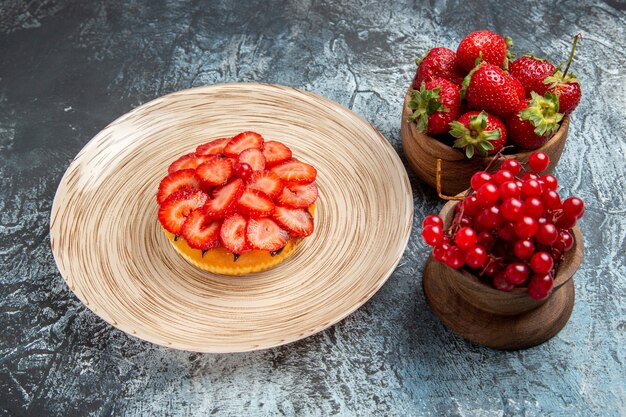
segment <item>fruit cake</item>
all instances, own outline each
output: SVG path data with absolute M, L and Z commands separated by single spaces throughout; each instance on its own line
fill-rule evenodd
M 194 152 L 181 156 L 168 167 L 168 174 L 160 183 L 156 198 L 159 205 L 158 218 L 167 237 L 176 250 L 190 262 L 198 267 L 214 273 L 229 275 L 239 275 L 262 271 L 276 266 L 293 254 L 303 239 L 313 233 L 315 205 L 318 194 L 316 181 L 317 172 L 314 167 L 293 157 L 292 151 L 279 141 L 267 141 L 258 133 L 247 131 L 230 138 L 221 138 L 198 146 Z

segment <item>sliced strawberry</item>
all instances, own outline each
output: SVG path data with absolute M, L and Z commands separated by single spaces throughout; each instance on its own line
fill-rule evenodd
M 271 170 L 273 172 L 282 180 L 286 183 L 291 183 L 306 184 L 315 181 L 317 173 L 316 169 L 312 166 L 296 159 L 292 159 L 279 165 L 274 166 Z
M 200 190 L 201 186 L 201 180 L 193 169 L 183 169 L 167 175 L 161 182 L 157 194 L 157 202 L 161 204 L 172 194 L 177 191 L 185 189 L 188 190 Z
M 294 237 L 304 237 L 308 236 L 313 232 L 314 228 L 313 218 L 307 210 L 303 209 L 293 209 L 285 207 L 277 206 L 274 211 L 273 218 L 279 225 L 289 231 L 290 235 Z
M 284 247 L 289 239 L 289 233 L 281 228 L 276 222 L 269 218 L 255 219 L 250 218 L 248 222 L 246 233 L 247 239 L 252 248 L 260 250 L 276 251 Z
M 196 148 L 195 154 L 199 156 L 210 155 L 218 155 L 222 154 L 226 145 L 232 138 L 220 138 L 204 144 L 200 145 Z
M 224 186 L 213 191 L 213 198 L 206 203 L 205 209 L 208 215 L 214 218 L 223 218 L 232 213 L 237 208 L 237 202 L 241 196 L 245 188 L 242 179 L 235 179 Z
M 248 188 L 258 190 L 264 193 L 271 199 L 273 199 L 280 194 L 284 187 L 283 183 L 277 175 L 270 171 L 266 170 L 264 171 L 260 171 L 253 173 L 248 182 Z
M 205 192 L 199 191 L 180 190 L 170 195 L 161 205 L 158 212 L 158 218 L 165 229 L 176 235 L 180 235 L 183 226 L 187 218 L 191 212 L 205 204 L 208 198 Z
M 291 184 L 285 187 L 284 188 L 281 193 L 276 199 L 277 204 L 291 208 L 307 208 L 316 201 L 318 194 L 318 188 L 315 182 L 303 185 L 297 184 Z
M 208 160 L 197 167 L 196 172 L 204 184 L 210 186 L 217 186 L 226 184 L 233 174 L 233 168 L 229 160 L 217 155 L 208 156 Z
M 233 214 L 224 220 L 220 232 L 219 236 L 223 246 L 234 254 L 240 254 L 246 252 L 248 249 L 248 244 L 246 238 L 246 231 L 248 222 L 247 218 L 239 214 Z
M 180 170 L 189 169 L 195 169 L 201 164 L 206 161 L 206 157 L 202 156 L 198 156 L 194 153 L 190 153 L 182 156 L 172 163 L 168 168 L 168 173 L 172 173 Z
M 265 168 L 265 158 L 263 154 L 259 149 L 252 148 L 244 151 L 239 154 L 238 161 L 240 163 L 248 163 L 253 171 L 263 171 Z
M 286 161 L 292 158 L 292 151 L 285 145 L 279 142 L 275 141 L 266 141 L 264 144 L 263 151 L 266 161 L 266 167 L 271 167 Z
M 255 218 L 266 217 L 271 215 L 274 209 L 274 204 L 268 196 L 262 192 L 257 190 L 247 188 L 241 196 L 237 204 L 237 207 L 239 212 Z
M 182 235 L 189 246 L 196 249 L 203 250 L 208 250 L 219 246 L 219 234 L 222 220 L 212 218 L 207 214 L 205 209 L 201 207 L 190 213 L 182 227 Z
M 263 149 L 263 145 L 264 141 L 261 135 L 257 133 L 249 131 L 247 131 L 239 134 L 232 138 L 224 148 L 224 154 L 229 157 L 233 157 L 236 158 L 242 152 L 247 149 L 252 148 L 259 149 L 259 150 Z

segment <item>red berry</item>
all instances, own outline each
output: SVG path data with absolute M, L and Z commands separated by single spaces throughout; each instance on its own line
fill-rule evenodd
M 428 226 L 435 225 L 439 226 L 439 227 L 443 228 L 444 224 L 443 221 L 440 216 L 433 214 L 432 214 L 425 217 L 422 223 L 422 227 L 424 228 Z
M 471 227 L 473 223 L 471 219 L 469 217 L 465 216 L 461 217 L 460 213 L 456 214 L 453 220 L 452 224 L 455 225 L 459 225 L 459 227 Z
M 542 187 L 538 180 L 530 179 L 525 181 L 524 180 L 521 191 L 522 196 L 526 198 L 531 197 L 539 197 L 542 193 Z
M 549 156 L 544 152 L 535 152 L 530 155 L 528 162 L 529 166 L 533 171 L 538 173 L 546 170 L 550 162 Z
M 500 185 L 499 190 L 501 200 L 504 201 L 510 198 L 519 198 L 521 192 L 518 186 L 515 181 L 509 181 Z
M 524 215 L 523 205 L 522 201 L 517 198 L 509 198 L 504 201 L 500 208 L 501 215 L 507 220 L 514 221 L 519 219 Z
M 535 253 L 531 258 L 530 261 L 530 266 L 532 270 L 536 273 L 540 274 L 544 274 L 549 273 L 552 269 L 554 265 L 554 261 L 551 255 L 548 252 L 543 251 Z
M 539 243 L 546 245 L 551 245 L 558 239 L 559 235 L 557 228 L 552 223 L 547 223 L 539 226 L 535 238 Z
M 445 256 L 445 264 L 452 268 L 455 269 L 461 268 L 465 263 L 466 255 L 463 250 L 456 246 L 451 246 L 448 250 Z
M 563 243 L 564 247 L 564 251 L 568 251 L 573 247 L 574 241 L 574 240 L 570 232 L 563 230 L 559 232 L 559 238 L 562 243 Z
M 539 180 L 543 183 L 544 189 L 556 191 L 558 187 L 558 181 L 556 177 L 554 175 L 550 174 L 544 174 L 539 177 Z
M 480 212 L 476 218 L 474 226 L 479 231 L 488 231 L 493 230 L 499 226 L 502 221 L 502 218 L 500 214 L 500 210 L 497 206 L 492 206 Z
M 542 300 L 546 298 L 551 292 L 553 285 L 553 277 L 549 274 L 537 274 L 532 276 L 530 282 L 528 286 L 528 295 L 532 298 L 536 300 Z
M 569 229 L 573 227 L 576 223 L 577 218 L 566 215 L 568 214 L 563 213 L 555 222 L 556 226 L 560 229 Z
M 543 80 L 547 77 L 555 73 L 555 67 L 549 61 L 528 55 L 523 55 L 510 63 L 509 68 L 510 73 L 520 81 L 524 88 L 526 96 L 530 96 L 532 90 L 533 91 L 538 92 L 539 88 L 543 88 Z
M 480 212 L 481 208 L 478 199 L 474 193 L 464 199 L 462 203 L 462 207 L 464 211 L 464 214 L 470 217 L 474 217 Z M 458 207 L 459 205 L 455 206 Z
M 430 246 L 434 246 L 441 242 L 443 238 L 443 231 L 442 227 L 435 225 L 430 225 L 423 229 L 421 234 L 425 242 Z
M 433 249 L 433 255 L 436 260 L 440 262 L 442 262 L 445 260 L 445 256 L 448 250 L 451 246 L 449 243 L 445 242 L 440 242 L 440 243 L 436 245 Z
M 536 219 L 540 217 L 544 213 L 544 208 L 542 203 L 540 199 L 536 197 L 531 197 L 524 200 L 523 206 L 524 214 L 528 216 L 532 217 Z
M 466 263 L 469 267 L 474 268 L 479 268 L 483 266 L 487 260 L 487 252 L 485 248 L 479 245 L 476 245 L 467 251 L 466 256 Z
M 479 171 L 472 175 L 470 182 L 470 184 L 473 189 L 477 191 L 481 186 L 491 181 L 492 177 L 490 174 L 484 171 Z
M 507 44 L 504 38 L 493 32 L 485 30 L 479 30 L 471 33 L 464 37 L 459 44 L 456 52 L 458 65 L 469 72 L 476 64 L 476 61 L 479 57 L 483 61 L 499 67 L 503 67 L 506 60 Z
M 460 89 L 459 86 L 450 81 L 440 78 L 436 78 L 420 84 L 419 88 L 412 90 L 412 98 L 408 106 L 414 111 L 410 119 L 416 123 L 417 129 L 423 133 L 435 135 L 438 134 L 447 134 L 450 130 L 450 123 L 454 122 L 460 115 L 461 105 Z
M 483 231 L 477 234 L 477 243 L 482 246 L 488 249 L 492 249 L 491 248 L 495 242 L 495 239 L 492 234 L 486 231 Z
M 521 164 L 516 160 L 512 159 L 508 159 L 504 161 L 503 161 L 500 167 L 500 169 L 502 169 L 506 170 L 510 172 L 515 176 L 516 176 L 520 173 L 521 169 Z
M 513 249 L 515 256 L 521 260 L 525 260 L 530 258 L 533 254 L 535 250 L 535 246 L 531 240 L 521 239 L 517 241 L 513 244 Z
M 518 262 L 509 264 L 506 268 L 504 278 L 509 282 L 514 285 L 518 286 L 522 284 L 527 280 L 530 273 L 528 266 L 524 263 Z
M 543 192 L 541 199 L 545 207 L 549 210 L 556 210 L 562 208 L 562 203 L 559 194 L 555 191 L 549 190 Z
M 466 101 L 470 108 L 483 110 L 491 114 L 501 118 L 509 116 L 509 119 L 513 118 L 517 118 L 516 110 L 520 105 L 520 99 L 516 85 L 512 78 L 502 69 L 490 64 L 484 63 L 471 72 L 469 83 L 466 88 L 465 97 Z
M 513 180 L 514 179 L 514 175 L 509 171 L 504 169 L 500 169 L 493 177 L 496 183 L 500 185 Z
M 499 237 L 503 240 L 509 242 L 514 240 L 518 238 L 517 237 L 514 227 L 513 223 L 507 222 L 502 225 L 498 231 L 498 237 Z
M 494 261 L 487 261 L 487 263 L 484 268 L 482 272 L 482 275 L 488 277 L 493 277 L 502 269 L 502 265 L 498 262 Z
M 477 241 L 477 235 L 475 231 L 469 227 L 461 227 L 456 234 L 455 238 L 455 242 L 459 248 L 464 249 L 462 250 L 467 250 L 471 248 L 476 245 Z
M 247 181 L 250 177 L 252 175 L 253 171 L 252 167 L 247 163 L 243 162 L 243 163 L 239 162 L 235 164 L 234 169 L 234 174 L 237 178 L 241 178 L 242 180 Z
M 497 186 L 491 183 L 488 183 L 483 185 L 478 189 L 477 194 L 478 201 L 480 202 L 483 207 L 490 207 L 494 205 L 498 201 L 499 197 L 499 190 Z
M 537 174 L 529 172 L 525 172 L 525 173 L 521 175 L 520 179 L 523 181 L 527 181 L 532 179 L 534 180 L 538 180 L 539 178 L 539 176 Z
M 421 60 L 417 69 L 413 82 L 413 89 L 419 89 L 422 82 L 427 82 L 437 78 L 444 78 L 456 84 L 461 84 L 465 75 L 463 69 L 458 66 L 456 60 L 456 53 L 448 48 L 438 47 L 430 50 L 427 53 Z
M 563 203 L 563 211 L 567 216 L 578 219 L 583 215 L 585 210 L 583 201 L 579 198 L 575 197 L 571 197 L 566 199 Z
M 516 234 L 523 239 L 529 238 L 535 235 L 537 231 L 538 227 L 537 221 L 533 218 L 529 216 L 524 216 L 514 224 Z
M 505 276 L 506 274 L 505 270 L 500 270 L 502 271 L 497 272 L 494 277 L 493 280 L 493 284 L 495 288 L 501 291 L 509 292 L 509 291 L 513 290 L 514 286 L 514 285 L 507 280 Z

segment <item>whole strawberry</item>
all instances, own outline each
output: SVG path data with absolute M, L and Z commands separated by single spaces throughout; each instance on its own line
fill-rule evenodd
M 428 51 L 424 57 L 416 62 L 418 66 L 413 82 L 413 88 L 419 89 L 422 82 L 428 82 L 435 78 L 442 78 L 450 81 L 455 84 L 460 85 L 466 73 L 457 65 L 455 52 L 447 48 L 437 47 Z
M 509 143 L 520 149 L 530 150 L 539 148 L 553 136 L 559 129 L 563 114 L 559 112 L 559 99 L 553 94 L 548 92 L 543 97 L 532 91 L 531 98 L 520 103 L 514 114 L 511 115 L 505 120 L 508 133 Z
M 580 85 L 574 73 L 567 74 L 573 58 L 577 43 L 582 36 L 579 34 L 575 36 L 569 58 L 564 72 L 556 71 L 553 75 L 546 77 L 538 88 L 537 93 L 542 94 L 549 92 L 557 96 L 559 100 L 560 111 L 565 114 L 571 113 L 578 106 L 582 94 Z
M 413 90 L 411 99 L 408 104 L 410 108 L 414 110 L 410 120 L 416 123 L 418 128 L 422 133 L 435 134 L 446 134 L 449 130 L 449 123 L 455 120 L 460 115 L 460 90 L 458 86 L 450 81 L 441 78 L 437 78 L 425 83 L 422 82 L 419 90 Z
M 450 123 L 450 134 L 456 138 L 452 147 L 464 149 L 467 157 L 472 158 L 475 153 L 481 156 L 491 155 L 497 153 L 505 144 L 507 140 L 507 131 L 505 125 L 502 120 L 495 116 L 491 115 L 484 111 L 471 111 L 464 114 L 456 121 Z
M 540 90 L 544 89 L 543 81 L 549 76 L 555 73 L 555 66 L 547 60 L 542 59 L 529 55 L 524 55 L 512 62 L 509 67 L 509 72 L 521 82 L 525 90 L 525 96 L 530 96 L 531 90 L 541 94 Z
M 459 66 L 467 71 L 469 71 L 477 65 L 479 58 L 481 62 L 486 62 L 501 68 L 506 68 L 507 64 L 507 50 L 512 44 L 511 39 L 507 37 L 506 39 L 497 34 L 490 31 L 483 30 L 471 33 L 464 38 L 460 43 L 457 49 L 457 62 Z
M 464 96 L 470 108 L 487 111 L 489 113 L 501 117 L 505 117 L 510 114 L 516 109 L 520 102 L 519 91 L 512 79 L 513 78 L 500 68 L 494 65 L 486 63 L 482 63 L 470 72 L 464 81 Z

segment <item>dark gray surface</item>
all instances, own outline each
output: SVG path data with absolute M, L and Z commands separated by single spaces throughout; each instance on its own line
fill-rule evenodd
M 456 415 L 460 416 L 625 415 L 625 242 L 625 66 L 626 3 L 614 0 L 605 3 L 492 1 L 366 2 L 271 1 L 243 2 L 110 1 L 105 3 L 74 0 L 6 0 L 0 3 L 0 356 L 0 414 L 21 416 L 116 415 Z M 344 104 L 371 121 L 400 152 L 399 123 L 403 95 L 414 71 L 413 60 L 432 46 L 454 47 L 467 32 L 485 27 L 514 37 L 517 49 L 563 61 L 574 33 L 585 34 L 573 67 L 582 81 L 583 99 L 572 119 L 570 136 L 558 169 L 562 194 L 581 196 L 588 208 L 581 226 L 586 240 L 585 263 L 575 276 L 577 300 L 571 320 L 558 336 L 541 346 L 520 352 L 498 352 L 473 345 L 449 333 L 430 312 L 421 290 L 421 275 L 427 254 L 417 227 L 422 218 L 442 206 L 435 194 L 412 176 L 416 224 L 403 260 L 385 286 L 363 308 L 331 329 L 291 345 L 255 353 L 226 355 L 193 354 L 155 346 L 115 330 L 84 307 L 70 292 L 55 267 L 48 239 L 49 214 L 55 189 L 69 163 L 85 143 L 112 120 L 141 103 L 170 92 L 194 86 L 235 81 L 257 81 L 289 85 L 318 93 Z

